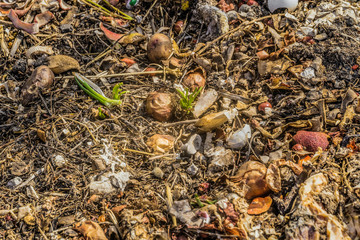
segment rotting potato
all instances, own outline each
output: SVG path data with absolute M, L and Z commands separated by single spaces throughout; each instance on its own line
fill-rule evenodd
M 32 101 L 39 96 L 39 89 L 46 89 L 50 88 L 53 83 L 54 78 L 54 74 L 50 69 L 49 67 L 45 66 L 40 66 L 35 69 L 31 75 L 27 80 L 24 85 L 22 89 L 21 96 L 21 100 L 24 105 Z
M 171 95 L 167 93 L 152 92 L 149 95 L 146 102 L 146 109 L 147 113 L 157 120 L 162 122 L 170 120 L 173 114 L 173 104 Z
M 151 62 L 160 63 L 161 60 L 167 60 L 171 54 L 173 50 L 172 45 L 172 43 L 169 37 L 165 35 L 160 33 L 155 33 L 150 39 L 147 46 L 147 53 L 148 57 Z

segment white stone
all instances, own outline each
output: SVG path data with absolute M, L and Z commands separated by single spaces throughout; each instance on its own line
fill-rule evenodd
M 187 170 L 187 172 L 190 176 L 194 176 L 196 175 L 198 171 L 198 167 L 195 166 L 197 165 L 192 164 L 187 168 L 186 172 Z
M 227 139 L 228 147 L 234 149 L 240 149 L 247 145 L 248 142 L 251 137 L 251 129 L 249 125 L 247 123 L 242 129 L 238 130 L 235 132 Z
M 57 155 L 54 159 L 54 163 L 56 166 L 62 168 L 60 167 L 66 166 L 64 165 L 68 162 L 67 161 L 62 155 Z
M 202 143 L 202 139 L 200 135 L 196 134 L 193 134 L 188 141 L 182 148 L 187 154 L 192 155 L 196 153 L 200 148 Z
M 296 8 L 298 4 L 298 0 L 268 0 L 268 7 L 271 12 L 273 12 L 277 9 L 282 8 L 286 8 L 290 11 L 294 11 Z

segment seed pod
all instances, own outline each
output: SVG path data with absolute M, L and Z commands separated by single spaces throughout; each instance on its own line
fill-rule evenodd
M 53 82 L 54 78 L 54 74 L 50 69 L 49 67 L 45 66 L 39 66 L 33 71 L 32 75 L 28 78 L 23 87 L 21 94 L 22 102 L 24 105 L 34 100 L 34 99 L 38 97 L 39 93 L 39 89 L 45 89 L 50 88 Z
M 148 57 L 151 62 L 160 63 L 161 60 L 167 60 L 171 54 L 173 50 L 172 45 L 172 43 L 169 37 L 165 35 L 160 33 L 155 33 L 150 39 L 147 46 L 147 53 Z
M 173 113 L 173 107 L 172 98 L 170 94 L 166 93 L 153 92 L 151 93 L 150 93 L 147 99 L 146 105 L 146 109 L 147 113 L 157 120 L 162 122 L 167 121 L 172 117 Z

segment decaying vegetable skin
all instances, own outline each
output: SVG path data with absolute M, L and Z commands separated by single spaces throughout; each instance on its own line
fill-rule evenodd
M 317 173 L 306 180 L 299 191 L 300 199 L 300 203 L 297 207 L 296 211 L 292 214 L 285 231 L 287 239 L 301 240 L 305 239 L 312 240 L 316 240 L 320 239 L 320 236 L 327 236 L 327 239 L 336 239 L 349 240 L 351 239 L 346 232 L 346 227 L 342 224 L 340 222 L 337 217 L 329 213 L 325 210 L 324 203 L 320 202 L 321 198 L 319 198 L 323 190 L 328 184 L 328 178 L 322 173 Z M 338 191 L 336 188 L 334 194 Z M 338 200 L 336 204 L 340 204 Z
M 167 135 L 156 134 L 151 137 L 150 137 L 146 143 L 150 148 L 152 148 L 155 153 L 164 153 L 170 150 L 174 147 L 174 143 L 175 139 L 173 136 Z
M 46 89 L 50 88 L 53 83 L 54 78 L 54 74 L 50 69 L 49 67 L 45 66 L 40 66 L 35 69 L 31 75 L 27 80 L 24 85 L 21 92 L 21 101 L 24 105 L 29 103 L 39 96 L 39 92 L 40 94 L 40 89 Z
M 249 161 L 245 163 L 239 168 L 239 169 L 237 174 L 233 177 L 229 178 L 234 182 L 244 182 L 248 187 L 248 188 L 245 194 L 245 198 L 248 199 L 253 199 L 251 198 L 262 196 L 270 192 L 270 190 L 265 180 L 267 169 L 265 165 L 259 162 L 253 161 Z

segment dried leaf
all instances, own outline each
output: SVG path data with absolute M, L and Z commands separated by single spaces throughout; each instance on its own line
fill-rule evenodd
M 267 170 L 266 177 L 266 182 L 270 189 L 276 193 L 280 192 L 281 190 L 281 180 L 280 171 L 278 167 L 274 164 L 270 164 Z
M 131 33 L 129 34 L 124 36 L 119 42 L 125 44 L 134 44 L 139 42 L 145 39 L 145 36 L 139 33 Z
M 105 234 L 99 224 L 95 222 L 89 221 L 85 221 L 83 222 L 82 222 L 75 224 L 74 230 L 78 231 L 82 234 L 83 234 L 86 240 L 107 240 L 107 238 L 105 235 Z
M 37 135 L 40 139 L 41 141 L 45 143 L 46 141 L 46 135 L 45 131 L 44 131 L 40 129 L 37 130 Z

